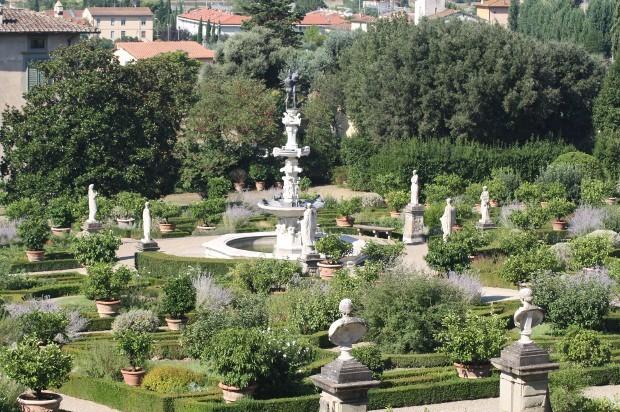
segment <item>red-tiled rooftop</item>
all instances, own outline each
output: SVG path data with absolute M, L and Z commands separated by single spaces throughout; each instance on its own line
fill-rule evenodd
M 198 8 L 182 14 L 178 17 L 199 21 L 201 18 L 205 23 L 208 21 L 225 26 L 229 25 L 234 26 L 240 26 L 245 21 L 250 19 L 250 16 L 239 15 L 216 9 L 202 8 Z
M 116 49 L 123 49 L 137 59 L 149 58 L 167 52 L 182 51 L 187 53 L 189 58 L 198 59 L 214 59 L 215 52 L 206 48 L 194 41 L 156 41 L 154 42 L 117 42 L 115 45 Z
M 510 6 L 510 0 L 489 0 L 479 3 L 474 3 L 475 8 L 476 7 L 487 8 L 494 7 L 505 8 L 509 8 Z
M 343 17 L 335 12 L 323 10 L 318 10 L 307 13 L 299 24 L 302 26 L 336 26 L 346 24 L 349 22 Z
M 23 9 L 18 9 L 0 8 L 2 15 L 2 21 L 0 24 L 0 33 L 96 33 L 100 31 L 93 27 L 75 23 L 63 18 L 51 17 L 41 13 Z
M 88 10 L 92 16 L 152 16 L 153 14 L 149 7 L 90 7 L 86 9 Z
M 70 10 L 65 9 L 61 17 L 68 21 L 76 24 L 85 25 L 89 25 L 87 21 L 82 18 L 83 9 L 68 9 Z M 43 11 L 44 14 L 51 17 L 55 17 L 55 11 L 50 9 Z
M 372 16 L 356 14 L 351 18 L 351 22 L 362 23 L 371 23 L 376 21 L 376 18 Z

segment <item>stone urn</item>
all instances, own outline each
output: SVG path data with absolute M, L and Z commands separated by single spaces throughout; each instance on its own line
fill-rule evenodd
M 116 220 L 119 229 L 128 230 L 133 228 L 134 226 L 135 219 L 132 218 L 124 219 L 117 218 Z
M 176 228 L 176 224 L 172 223 L 159 223 L 159 229 L 161 233 L 169 233 L 173 232 Z
M 27 412 L 53 412 L 59 410 L 62 398 L 59 394 L 45 391 L 42 394 L 41 398 L 37 398 L 34 394 L 28 392 L 20 394 L 17 400 L 21 410 Z
M 610 197 L 606 199 L 605 202 L 608 205 L 616 205 L 617 203 L 617 198 L 615 197 Z
M 552 227 L 554 231 L 561 231 L 566 230 L 567 224 L 567 222 L 563 220 L 557 219 L 559 220 L 554 220 L 552 223 Z
M 174 331 L 179 331 L 183 329 L 187 321 L 187 319 L 173 319 L 166 317 L 165 320 L 167 324 L 169 330 Z
M 68 234 L 71 232 L 71 228 L 53 227 L 51 229 L 53 235 L 59 236 L 63 236 Z
M 44 260 L 45 251 L 41 250 L 26 250 L 26 255 L 29 262 L 39 262 Z
M 95 301 L 98 313 L 100 318 L 109 318 L 113 317 L 117 315 L 120 308 L 121 302 L 120 300 L 108 301 L 104 301 L 98 300 Z
M 127 385 L 136 387 L 141 386 L 142 381 L 146 373 L 145 369 L 139 368 L 134 370 L 123 368 L 122 367 L 121 372 L 124 381 Z
M 264 181 L 256 181 L 255 184 L 256 190 L 259 191 L 264 191 L 266 188 L 266 182 Z
M 488 362 L 484 363 L 474 364 L 469 364 L 453 363 L 456 369 L 459 377 L 465 379 L 478 379 L 482 378 L 489 377 L 491 373 L 491 364 Z
M 343 265 L 340 263 L 336 263 L 336 264 L 325 261 L 321 262 L 318 262 L 317 265 L 319 268 L 319 273 L 321 278 L 325 280 L 330 280 L 333 278 L 334 274 L 337 270 L 342 269 Z
M 356 219 L 350 216 L 341 216 L 336 218 L 336 226 L 339 227 L 351 227 L 353 224 L 355 220 Z
M 257 388 L 257 383 L 252 384 L 247 387 L 242 389 L 234 386 L 225 385 L 225 384 L 221 382 L 217 385 L 222 391 L 222 397 L 226 403 L 232 403 L 237 401 L 248 396 L 252 396 L 255 392 Z

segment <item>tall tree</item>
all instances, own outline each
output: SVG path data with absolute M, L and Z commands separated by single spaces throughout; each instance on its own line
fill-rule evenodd
M 518 28 L 519 7 L 520 1 L 521 0 L 511 0 L 509 10 L 509 14 L 508 19 L 509 27 L 511 31 L 516 32 Z
M 620 50 L 620 2 L 616 2 L 616 7 L 614 12 L 612 30 L 612 52 L 615 59 L 616 59 Z
M 199 23 L 198 27 L 198 31 L 196 39 L 198 43 L 202 44 L 203 42 L 203 21 L 201 17 Z
M 212 27 L 210 19 L 209 18 L 206 25 L 205 36 L 206 42 L 209 43 L 211 42 L 211 33 Z
M 26 102 L 22 110 L 10 109 L 4 112 L 0 140 L 4 153 L 0 168 L 9 200 L 25 197 L 45 199 L 62 194 L 81 193 L 92 182 L 106 195 L 122 191 L 134 191 L 152 197 L 168 193 L 173 189 L 176 180 L 177 162 L 173 150 L 183 117 L 195 100 L 194 90 L 199 64 L 182 53 L 173 53 L 139 61 L 132 65 L 122 66 L 113 57 L 113 50 L 99 47 L 96 42 L 87 41 L 52 52 L 52 59 L 40 64 L 40 68 L 51 83 L 33 88 L 26 96 Z
M 285 46 L 294 46 L 299 44 L 300 33 L 296 29 L 295 24 L 303 18 L 303 14 L 292 7 L 290 0 L 244 0 L 238 3 L 240 8 L 243 13 L 248 14 L 251 18 L 243 23 L 243 27 L 247 30 L 257 26 L 264 27 L 272 30 Z

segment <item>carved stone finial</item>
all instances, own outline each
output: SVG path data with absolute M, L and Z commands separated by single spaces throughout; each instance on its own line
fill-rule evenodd
M 365 321 L 362 319 L 350 316 L 353 309 L 352 301 L 349 299 L 343 299 L 339 305 L 339 309 L 342 314 L 342 318 L 333 322 L 329 329 L 328 334 L 329 340 L 340 347 L 341 353 L 338 359 L 345 360 L 353 359 L 351 353 L 352 345 L 360 341 L 365 336 L 368 331 L 368 327 Z
M 516 326 L 520 328 L 520 333 L 521 337 L 518 342 L 522 344 L 529 344 L 533 342 L 531 339 L 532 331 L 534 327 L 542 323 L 544 315 L 541 308 L 532 304 L 533 298 L 533 294 L 531 288 L 522 288 L 519 293 L 520 299 L 523 305 L 514 313 L 514 322 Z

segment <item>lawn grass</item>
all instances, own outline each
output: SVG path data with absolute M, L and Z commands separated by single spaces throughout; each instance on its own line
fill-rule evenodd
M 472 264 L 472 269 L 478 273 L 483 286 L 513 289 L 517 289 L 516 286 L 500 277 L 499 272 L 505 258 L 491 257 L 479 257 Z

